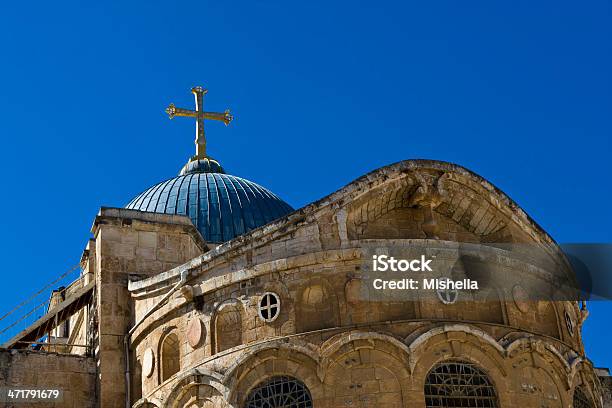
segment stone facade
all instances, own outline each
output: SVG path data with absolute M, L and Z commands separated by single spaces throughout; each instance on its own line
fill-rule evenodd
M 596 368 L 595 370 L 597 375 L 601 382 L 602 386 L 603 393 L 602 397 L 605 407 L 612 406 L 612 377 L 608 368 Z
M 363 243 L 384 245 L 436 241 L 531 243 L 553 244 L 552 240 L 511 201 L 484 180 L 460 167 L 438 162 L 404 162 L 367 175 L 338 192 L 275 223 L 212 250 L 162 276 L 129 282 L 137 319 L 154 310 L 132 334 L 130 347 L 140 368 L 148 354 L 140 384 L 135 384 L 133 398 L 141 397 L 134 406 L 211 407 L 243 407 L 251 391 L 268 378 L 283 376 L 299 379 L 309 389 L 315 407 L 425 407 L 424 383 L 428 373 L 438 362 L 459 360 L 475 364 L 487 373 L 495 387 L 499 406 L 571 407 L 575 388 L 581 388 L 593 406 L 601 406 L 601 385 L 589 361 L 585 358 L 580 336 L 568 333 L 562 320 L 565 309 L 579 322 L 581 312 L 575 303 L 543 303 L 520 310 L 515 303 L 501 301 L 448 305 L 437 302 L 396 303 L 364 302 L 355 292 L 363 259 Z M 257 310 L 263 293 L 277 293 L 281 304 L 279 317 L 267 324 Z M 178 342 L 177 353 L 171 357 L 164 355 L 163 344 L 168 335 Z M 164 371 L 164 358 L 179 360 L 179 371 L 169 376 Z M 159 300 L 175 288 L 169 300 L 157 307 Z M 196 341 L 189 341 L 194 327 L 198 327 Z M 189 275 L 185 282 L 179 281 L 181 273 Z
M 205 244 L 200 236 L 189 220 L 182 217 L 143 213 L 132 219 L 130 210 L 110 209 L 102 209 L 94 224 L 93 231 L 95 242 L 95 259 L 88 261 L 95 265 L 96 275 L 97 343 L 96 355 L 98 363 L 100 401 L 103 406 L 123 406 L 126 393 L 125 387 L 126 369 L 124 339 L 133 322 L 134 310 L 127 287 L 128 276 L 135 278 L 145 276 L 158 275 L 193 258 L 204 250 Z
M 382 408 L 439 406 L 426 401 L 427 384 L 435 368 L 453 364 L 467 370 L 482 381 L 481 391 L 491 393 L 497 407 L 572 407 L 580 394 L 590 407 L 603 407 L 607 384 L 599 378 L 584 352 L 579 329 L 586 315 L 575 302 L 519 302 L 491 291 L 484 298 L 451 304 L 429 299 L 418 301 L 368 301 L 360 293 L 367 246 L 414 246 L 433 244 L 452 254 L 458 242 L 474 244 L 533 244 L 555 249 L 556 243 L 511 200 L 484 179 L 459 166 L 435 161 L 406 161 L 371 172 L 342 189 L 279 220 L 218 246 L 205 243 L 187 217 L 103 208 L 94 223 L 94 237 L 83 259 L 84 270 L 95 277 L 95 314 L 92 340 L 98 375 L 97 404 L 102 407 L 127 406 L 136 407 L 246 407 L 260 385 L 275 379 L 290 380 L 307 390 L 315 408 L 366 407 Z M 491 260 L 508 269 L 527 267 L 492 245 L 487 250 Z M 563 260 L 553 250 L 544 265 L 527 265 L 534 270 L 563 269 Z

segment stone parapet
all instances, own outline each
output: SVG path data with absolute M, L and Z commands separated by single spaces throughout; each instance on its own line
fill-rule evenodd
M 61 402 L 53 403 L 36 402 L 35 407 L 92 408 L 97 407 L 96 364 L 94 357 L 21 350 L 0 350 L 0 387 L 55 389 L 63 390 Z M 26 407 L 28 403 L 18 403 L 14 407 Z

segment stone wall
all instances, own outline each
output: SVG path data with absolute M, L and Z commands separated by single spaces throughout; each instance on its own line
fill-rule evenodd
M 96 219 L 93 229 L 95 244 L 96 293 L 98 328 L 98 346 L 96 354 L 99 364 L 100 398 L 100 407 L 113 407 L 124 406 L 126 397 L 124 337 L 135 321 L 134 310 L 127 287 L 129 276 L 153 276 L 188 261 L 206 250 L 206 246 L 200 234 L 187 217 L 171 215 L 147 213 L 132 210 L 103 208 Z M 135 360 L 131 365 L 135 369 Z
M 503 238 L 504 242 L 550 242 L 548 237 L 493 190 L 466 174 L 451 174 L 438 169 L 405 171 L 400 174 L 383 173 L 379 179 L 370 178 L 361 192 L 355 185 L 285 219 L 221 246 L 185 264 L 154 277 L 129 282 L 137 316 L 142 316 L 175 286 L 181 272 L 189 272 L 188 282 L 142 323 L 132 337 L 131 350 L 138 362 L 142 397 L 134 406 L 221 407 L 242 407 L 251 390 L 273 375 L 293 377 L 307 385 L 318 408 L 336 408 L 349 406 L 424 407 L 424 383 L 429 371 L 439 362 L 461 360 L 484 371 L 495 386 L 501 406 L 530 406 L 570 407 L 573 390 L 581 388 L 590 401 L 597 401 L 600 393 L 590 362 L 584 358 L 580 336 L 569 332 L 558 318 L 566 309 L 577 322 L 578 305 L 544 302 L 541 307 L 521 307 L 509 297 L 445 305 L 439 300 L 378 302 L 358 296 L 366 245 L 382 248 L 394 245 L 416 246 L 431 241 L 454 249 L 453 241 L 486 242 Z M 278 295 L 281 305 L 279 317 L 267 323 L 258 314 L 259 302 L 268 291 Z M 165 376 L 166 357 L 163 352 L 166 339 L 177 345 L 171 359 L 178 360 L 178 371 Z M 511 257 L 492 245 L 489 249 L 498 263 L 514 265 Z M 460 186 L 472 192 L 465 198 Z
M 612 408 L 612 377 L 608 368 L 595 368 L 595 371 L 601 384 L 602 389 L 603 407 L 606 408 Z
M 94 358 L 82 356 L 19 350 L 0 350 L 0 387 L 12 387 L 23 388 L 28 387 L 58 389 L 64 390 L 61 402 L 53 403 L 37 403 L 33 406 L 44 408 L 46 407 L 81 408 L 96 407 L 96 364 Z M 25 408 L 29 403 L 4 404 L 8 408 Z

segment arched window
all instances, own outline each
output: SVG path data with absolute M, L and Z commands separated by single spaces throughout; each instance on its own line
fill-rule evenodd
M 305 385 L 301 382 L 293 378 L 284 376 L 276 376 L 266 381 L 257 386 L 249 395 L 246 401 L 244 408 L 312 408 L 312 399 L 310 393 Z
M 296 319 L 295 324 L 297 333 L 334 327 L 338 326 L 338 303 L 335 292 L 329 283 L 319 278 L 313 278 L 302 289 L 296 303 Z
M 574 391 L 573 402 L 573 408 L 592 408 L 592 406 L 589 399 L 585 394 L 580 388 L 576 388 Z
M 175 374 L 180 371 L 180 353 L 178 337 L 174 332 L 170 333 L 164 338 L 161 349 L 161 382 L 165 381 Z
M 238 346 L 242 344 L 242 335 L 243 331 L 242 322 L 242 317 L 241 313 L 242 307 L 238 301 L 232 301 L 234 302 L 223 303 L 219 308 L 214 319 L 214 339 L 213 352 L 219 352 Z
M 445 361 L 437 365 L 428 373 L 424 387 L 426 407 L 430 408 L 453 407 L 478 407 L 497 408 L 497 397 L 495 389 L 487 375 L 480 369 L 476 366 L 470 363 L 462 361 Z

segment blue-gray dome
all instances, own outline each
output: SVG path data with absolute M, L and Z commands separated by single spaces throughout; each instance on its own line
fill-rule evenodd
M 183 175 L 191 173 L 221 173 L 225 174 L 224 170 L 218 161 L 208 157 L 203 159 L 191 160 L 183 167 L 179 173 L 179 175 Z
M 169 180 L 159 183 L 145 191 L 129 202 L 125 208 L 158 213 L 188 215 L 206 241 L 215 243 L 224 242 L 284 216 L 293 211 L 292 207 L 267 189 L 253 182 L 227 174 L 206 172 L 202 165 L 195 163 L 193 168 L 183 169 L 182 174 Z

